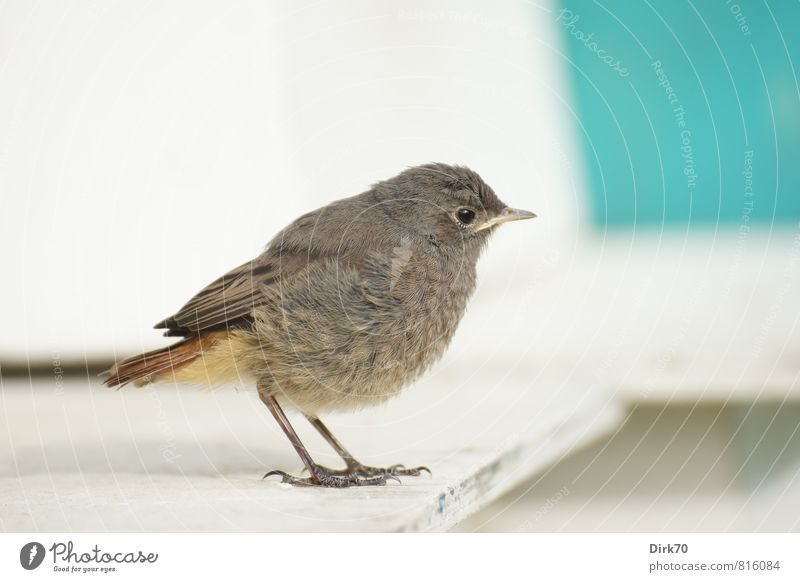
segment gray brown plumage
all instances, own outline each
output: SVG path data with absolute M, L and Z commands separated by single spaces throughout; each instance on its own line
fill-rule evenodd
M 184 338 L 174 345 L 121 361 L 107 372 L 106 385 L 113 386 L 168 380 L 214 385 L 235 381 L 255 382 L 261 397 L 286 432 L 309 470 L 309 479 L 298 479 L 279 472 L 285 481 L 299 484 L 341 486 L 385 483 L 386 476 L 419 473 L 418 469 L 364 467 L 349 454 L 317 418 L 321 412 L 353 409 L 378 403 L 396 394 L 442 355 L 455 331 L 475 286 L 477 260 L 496 224 L 535 216 L 528 212 L 509 209 L 476 173 L 464 167 L 432 164 L 409 169 L 359 195 L 341 200 L 301 216 L 277 235 L 262 254 L 211 283 L 172 316 L 155 325 L 167 336 Z M 311 460 L 283 414 L 281 405 L 301 410 L 348 463 L 344 472 L 322 468 Z

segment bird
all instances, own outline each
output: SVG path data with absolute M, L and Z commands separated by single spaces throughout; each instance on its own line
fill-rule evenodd
M 190 299 L 178 312 L 154 325 L 167 337 L 180 338 L 176 343 L 119 361 L 101 375 L 108 387 L 143 386 L 154 382 L 169 381 L 214 387 L 237 381 L 253 383 L 262 402 L 273 416 L 302 461 L 308 476 L 295 476 L 280 470 L 269 471 L 264 477 L 279 476 L 282 482 L 299 486 L 331 487 L 378 486 L 403 476 L 418 476 L 431 470 L 424 466 L 409 468 L 401 464 L 378 468 L 360 463 L 319 418 L 326 413 L 358 410 L 386 402 L 432 366 L 446 351 L 476 287 L 476 263 L 491 236 L 501 224 L 536 217 L 533 212 L 508 207 L 476 172 L 462 165 L 431 163 L 408 168 L 354 196 L 338 200 L 301 216 L 278 233 L 259 256 L 220 276 Z M 298 436 L 284 409 L 301 413 L 344 461 L 345 469 L 334 469 L 316 463 Z

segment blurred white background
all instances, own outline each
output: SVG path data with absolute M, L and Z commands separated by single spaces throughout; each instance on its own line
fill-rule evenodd
M 197 508 L 245 492 L 271 510 L 285 507 L 284 491 L 253 483 L 253 466 L 274 461 L 282 444 L 256 398 L 222 390 L 210 395 L 163 386 L 151 391 L 107 392 L 88 371 L 93 365 L 170 342 L 150 327 L 219 275 L 258 254 L 277 231 L 297 216 L 416 164 L 433 161 L 466 164 L 480 173 L 506 203 L 537 212 L 538 220 L 500 228 L 480 264 L 479 290 L 442 365 L 388 408 L 338 421 L 375 454 L 426 455 L 445 469 L 416 489 L 421 498 L 497 461 L 528 428 L 539 430 L 527 443 L 538 452 L 506 463 L 515 470 L 540 473 L 462 528 L 531 531 L 618 529 L 797 530 L 798 500 L 797 408 L 800 381 L 800 224 L 768 222 L 691 222 L 607 230 L 589 225 L 583 152 L 576 141 L 590 112 L 576 113 L 564 37 L 575 34 L 556 22 L 559 4 L 545 0 L 464 1 L 132 2 L 81 1 L 37 4 L 17 0 L 0 4 L 0 268 L 0 363 L 25 371 L 1 390 L 8 427 L 0 495 L 17 506 L 20 524 L 36 513 L 18 500 L 32 492 L 42 516 L 55 515 L 50 472 L 61 472 L 84 497 L 66 493 L 77 514 L 95 500 L 98 481 L 117 493 L 117 472 L 131 471 L 131 458 L 143 451 L 141 481 L 127 481 L 118 505 L 105 506 L 112 520 L 91 528 L 137 526 L 140 506 L 129 503 L 155 475 L 166 483 L 150 499 L 169 491 L 193 520 L 186 529 L 219 528 L 219 512 L 207 519 Z M 189 499 L 177 475 L 208 478 L 214 493 Z M 184 465 L 164 467 L 163 443 L 184 452 Z M 614 435 L 575 455 L 613 421 L 620 420 Z M 567 424 L 580 437 L 551 446 Z M 656 165 L 681 153 L 657 146 Z M 690 61 L 672 80 L 697 75 Z M 737 25 L 725 7 L 715 24 Z M 730 196 L 739 196 L 744 186 L 737 172 Z M 258 528 L 276 526 L 248 513 Z M 74 364 L 62 379 L 58 361 Z M 26 365 L 45 374 L 28 378 Z M 610 413 L 629 410 L 623 422 Z
M 531 283 L 531 251 L 541 257 L 572 237 L 581 205 L 565 84 L 556 57 L 560 51 L 549 3 L 506 2 L 500 7 L 477 1 L 362 2 L 137 3 L 86 1 L 43 6 L 17 1 L 0 7 L 0 244 L 5 281 L 0 308 L 0 356 L 12 360 L 81 359 L 125 354 L 165 343 L 150 327 L 223 272 L 256 255 L 278 230 L 303 212 L 356 192 L 411 165 L 432 161 L 466 164 L 480 172 L 506 203 L 538 212 L 540 221 L 498 235 L 482 265 L 482 282 L 501 289 Z

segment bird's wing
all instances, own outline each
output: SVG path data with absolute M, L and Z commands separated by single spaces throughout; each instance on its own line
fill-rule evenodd
M 185 336 L 199 331 L 229 326 L 241 318 L 248 317 L 258 300 L 257 290 L 261 284 L 268 284 L 273 276 L 273 269 L 271 263 L 259 264 L 255 261 L 248 262 L 230 271 L 204 288 L 193 297 L 175 314 L 157 323 L 154 327 L 158 329 L 166 329 L 165 336 Z
M 200 331 L 218 329 L 228 329 L 252 320 L 252 311 L 266 300 L 263 289 L 300 272 L 320 259 L 319 255 L 302 252 L 283 253 L 278 254 L 268 249 L 263 255 L 230 271 L 204 288 L 193 297 L 175 314 L 157 323 L 154 328 L 166 330 L 164 336 L 187 336 Z
M 369 237 L 359 235 L 359 221 L 365 223 L 373 218 L 362 208 L 373 208 L 368 202 L 358 203 L 355 197 L 339 201 L 301 216 L 277 235 L 260 256 L 230 271 L 203 289 L 185 304 L 176 314 L 155 324 L 155 329 L 166 329 L 165 336 L 186 336 L 204 330 L 231 328 L 252 321 L 253 309 L 267 301 L 265 287 L 285 283 L 313 266 L 321 266 L 332 261 L 340 267 L 347 265 L 360 270 L 364 258 L 385 242 L 386 235 Z M 349 225 L 350 229 L 342 229 L 342 224 Z

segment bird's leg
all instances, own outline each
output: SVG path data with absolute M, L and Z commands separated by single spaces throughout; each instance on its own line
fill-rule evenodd
M 318 465 L 314 462 L 291 425 L 275 398 L 266 394 L 259 385 L 259 396 L 270 411 L 290 441 L 310 474 L 307 478 L 294 477 L 282 471 L 274 470 L 267 473 L 264 478 L 274 475 L 282 476 L 282 482 L 303 486 L 315 486 L 341 488 L 353 486 L 380 485 L 385 485 L 390 475 L 361 476 L 352 474 L 342 475 L 335 474 L 324 467 Z
M 419 476 L 423 470 L 432 473 L 427 467 L 407 468 L 399 464 L 384 468 L 367 466 L 356 460 L 353 456 L 338 440 L 318 417 L 306 414 L 307 419 L 346 463 L 346 470 L 325 469 L 331 474 L 345 476 L 366 477 L 381 476 Z

